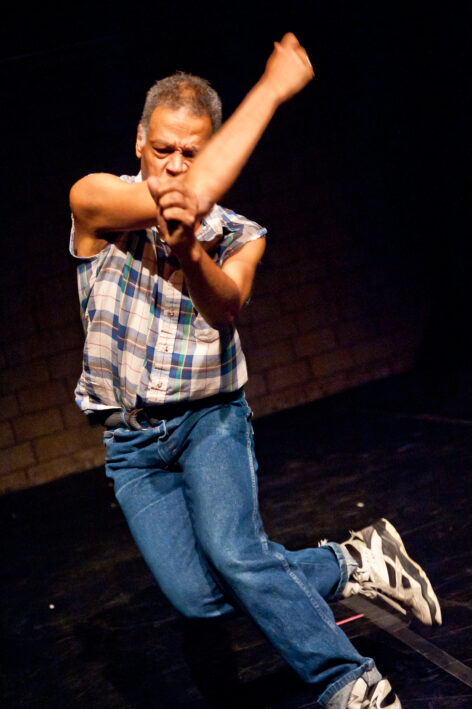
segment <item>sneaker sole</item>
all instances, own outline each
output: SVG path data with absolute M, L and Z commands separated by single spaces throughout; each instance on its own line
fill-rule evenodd
M 430 625 L 436 624 L 441 626 L 442 622 L 441 610 L 438 599 L 426 574 L 419 564 L 412 560 L 407 553 L 401 537 L 393 525 L 387 519 L 383 518 L 372 525 L 376 530 L 384 543 L 385 540 L 395 547 L 395 552 L 408 574 L 420 585 L 423 597 L 428 606 L 430 614 Z

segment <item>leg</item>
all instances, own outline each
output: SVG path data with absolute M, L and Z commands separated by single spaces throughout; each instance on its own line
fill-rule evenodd
M 323 599 L 330 601 L 340 597 L 342 591 L 348 579 L 357 566 L 346 559 L 338 544 L 326 543 L 322 547 L 300 549 L 295 551 L 285 550 L 286 557 L 291 566 L 297 568 L 304 574 L 309 586 L 315 588 Z
M 196 541 L 183 493 L 181 473 L 167 471 L 165 462 L 158 455 L 159 428 L 151 428 L 140 431 L 120 429 L 104 434 L 107 450 L 106 473 L 114 482 L 116 496 L 122 508 L 134 538 L 162 591 L 181 613 L 189 617 L 214 617 L 233 611 L 232 607 L 224 597 Z
M 326 704 L 336 693 L 352 684 L 360 676 L 370 672 L 370 684 L 380 678 L 372 660 L 361 656 L 338 627 L 321 593 L 348 578 L 340 547 L 335 547 L 341 558 L 328 549 L 313 549 L 305 554 L 298 554 L 299 559 L 310 560 L 311 578 L 318 579 L 315 583 L 307 579 L 301 563 L 292 564 L 293 556 L 280 545 L 270 542 L 264 532 L 258 510 L 256 470 L 249 410 L 243 399 L 227 405 L 209 410 L 199 417 L 187 436 L 179 458 L 183 473 L 184 492 L 196 535 L 202 550 L 240 603 L 286 659 L 305 680 L 316 685 L 322 704 Z M 316 566 L 320 573 L 312 573 Z

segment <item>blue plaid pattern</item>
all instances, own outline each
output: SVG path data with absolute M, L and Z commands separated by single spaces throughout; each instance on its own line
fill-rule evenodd
M 165 263 L 176 263 L 169 248 L 154 229 L 122 233 L 96 256 L 78 259 L 78 286 L 82 319 L 85 332 L 83 367 L 75 392 L 77 405 L 84 411 L 118 407 L 129 410 L 147 405 L 201 398 L 238 389 L 247 381 L 247 367 L 237 331 L 232 324 L 218 330 L 210 327 L 194 308 L 187 292 L 181 269 L 174 270 L 167 280 L 163 277 Z M 245 244 L 267 234 L 264 228 L 229 210 L 216 205 L 205 219 L 197 237 L 201 242 L 211 242 L 213 259 L 220 267 L 227 258 Z M 125 181 L 133 182 L 141 178 L 122 176 Z M 73 225 L 70 252 L 75 256 L 73 248 Z

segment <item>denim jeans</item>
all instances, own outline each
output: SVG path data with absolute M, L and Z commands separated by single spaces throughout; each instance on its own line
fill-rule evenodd
M 242 393 L 232 402 L 188 409 L 176 418 L 160 421 L 157 426 L 135 430 L 120 428 L 104 432 L 107 450 L 106 473 L 114 481 L 115 493 L 135 540 L 161 589 L 177 610 L 189 617 L 216 617 L 241 608 L 253 619 L 285 659 L 305 681 L 312 683 L 322 705 L 341 708 L 347 706 L 346 689 L 361 675 L 376 670 L 372 660 L 361 656 L 335 622 L 327 601 L 338 597 L 346 582 L 349 572 L 342 548 L 334 543 L 321 547 L 290 551 L 267 538 L 259 515 L 257 481 L 250 410 Z

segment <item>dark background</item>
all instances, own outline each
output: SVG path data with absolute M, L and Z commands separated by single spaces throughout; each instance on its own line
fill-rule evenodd
M 73 264 L 67 255 L 68 191 L 73 182 L 90 171 L 133 173 L 135 132 L 145 93 L 154 80 L 179 69 L 207 76 L 221 96 L 228 116 L 261 73 L 274 40 L 293 30 L 307 49 L 317 73 L 314 82 L 278 112 L 239 181 L 224 202 L 269 227 L 271 244 L 258 281 L 263 286 L 249 309 L 251 392 L 256 405 L 265 398 L 265 410 L 282 412 L 255 421 L 262 473 L 261 503 L 269 534 L 289 546 L 308 546 L 325 534 L 336 539 L 382 515 L 390 516 L 403 534 L 411 555 L 423 562 L 441 599 L 445 625 L 440 629 L 413 629 L 470 665 L 470 399 L 472 339 L 468 245 L 470 61 L 470 3 L 295 1 L 283 10 L 268 2 L 187 5 L 94 3 L 27 6 L 19 3 L 2 10 L 2 184 L 0 309 L 4 331 L 0 351 L 0 458 L 2 492 L 56 480 L 51 484 L 2 497 L 0 512 L 5 558 L 3 698 L 18 707 L 111 706 L 176 706 L 183 696 L 193 708 L 206 707 L 183 660 L 181 624 L 158 592 L 133 543 L 103 475 L 101 433 L 83 422 L 72 399 L 82 347 Z M 344 626 L 365 654 L 373 654 L 409 709 L 469 707 L 465 686 L 369 624 Z M 244 687 L 229 685 L 221 706 L 306 706 L 303 692 L 252 628 L 237 621 L 230 627 L 233 652 L 216 657 L 217 668 L 236 661 Z M 313 272 L 310 280 L 297 282 L 287 266 L 287 287 L 305 294 L 320 281 L 320 302 L 305 303 L 309 348 L 293 330 L 266 344 L 270 330 L 297 317 L 289 302 L 273 307 L 282 289 L 269 291 L 275 280 L 284 276 L 286 244 L 288 261 Z M 390 323 L 399 287 L 418 327 L 417 340 Z M 329 366 L 339 354 L 341 377 L 325 384 L 314 363 L 326 354 Z M 459 370 L 456 383 L 462 396 L 440 400 L 444 377 Z M 415 353 L 416 371 L 399 378 L 388 375 L 406 371 L 406 361 L 393 361 L 402 348 Z M 215 650 L 195 647 L 192 660 L 213 671 Z M 341 342 L 343 328 L 358 328 L 370 318 L 374 326 L 356 340 Z M 313 403 L 313 399 L 383 376 L 384 380 Z M 344 313 L 331 296 L 344 298 L 346 282 L 355 292 Z M 302 364 L 313 367 L 295 386 L 289 376 Z M 303 388 L 308 406 L 282 411 L 295 404 Z M 325 334 L 327 351 L 310 352 Z M 427 397 L 421 397 L 423 372 L 428 380 Z M 377 311 L 368 306 L 382 290 Z M 389 336 L 381 352 L 377 334 Z M 360 362 L 348 358 L 362 347 Z M 328 333 L 336 331 L 336 349 Z
M 287 106 L 282 107 L 252 159 L 248 174 L 271 161 L 275 176 L 293 196 L 293 206 L 312 199 L 312 227 L 334 215 L 372 257 L 390 269 L 399 269 L 412 291 L 413 300 L 423 297 L 428 302 L 425 339 L 418 360 L 425 365 L 466 364 L 470 358 L 472 339 L 470 320 L 467 246 L 469 225 L 466 213 L 470 151 L 467 117 L 470 89 L 467 51 L 470 44 L 470 3 L 431 3 L 296 2 L 281 11 L 270 3 L 177 5 L 142 3 L 124 10 L 114 3 L 86 3 L 28 10 L 13 5 L 7 13 L 1 63 L 3 90 L 3 266 L 20 269 L 26 258 L 46 270 L 52 266 L 48 256 L 64 248 L 64 234 L 69 230 L 67 198 L 69 186 L 88 171 L 136 172 L 133 148 L 136 128 L 146 89 L 154 80 L 179 69 L 206 76 L 220 93 L 228 116 L 261 73 L 272 42 L 288 30 L 294 31 L 308 51 L 316 71 L 316 80 Z M 239 183 L 225 202 L 253 217 L 249 181 L 245 190 Z

